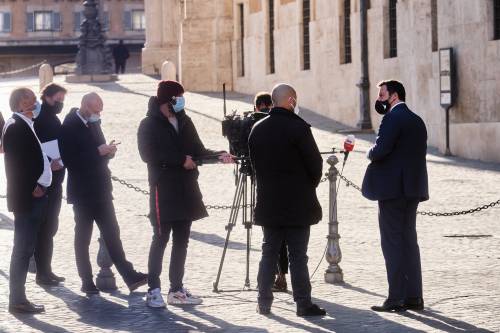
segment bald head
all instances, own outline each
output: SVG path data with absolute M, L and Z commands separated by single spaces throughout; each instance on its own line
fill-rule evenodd
M 84 95 L 81 102 L 81 106 L 80 110 L 82 114 L 86 117 L 88 117 L 92 114 L 99 114 L 103 109 L 103 102 L 101 98 L 97 93 L 93 92 Z
M 272 99 L 274 107 L 280 107 L 285 108 L 291 110 L 296 105 L 297 101 L 297 95 L 295 89 L 290 85 L 282 83 L 275 86 L 272 91 Z

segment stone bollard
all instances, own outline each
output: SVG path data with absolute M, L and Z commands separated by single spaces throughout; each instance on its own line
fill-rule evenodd
M 170 61 L 167 61 L 163 62 L 161 70 L 161 79 L 164 80 L 177 80 L 176 73 L 176 68 L 174 64 Z
M 100 268 L 99 272 L 96 279 L 96 285 L 99 290 L 106 291 L 113 291 L 117 289 L 116 280 L 110 266 L 114 265 L 113 264 L 110 257 L 106 246 L 104 241 L 101 236 L 98 240 L 99 242 L 99 248 L 97 258 L 97 263 Z
M 329 214 L 328 233 L 327 240 L 328 238 L 327 249 L 325 256 L 329 266 L 325 273 L 325 282 L 330 283 L 343 283 L 343 272 L 339 265 L 342 258 L 341 250 L 339 244 L 340 236 L 338 232 L 337 207 L 337 181 L 338 171 L 335 166 L 339 161 L 336 156 L 332 155 L 326 160 L 330 167 L 327 174 L 329 181 Z
M 48 64 L 44 64 L 40 66 L 39 71 L 39 85 L 40 91 L 48 84 L 52 82 L 53 82 L 53 72 L 52 67 Z

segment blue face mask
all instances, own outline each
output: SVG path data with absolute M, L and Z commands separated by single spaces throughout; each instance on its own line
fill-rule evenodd
M 38 100 L 37 102 L 36 100 L 35 108 L 33 111 L 32 109 L 33 119 L 37 118 L 40 114 L 41 112 L 41 105 Z
M 179 96 L 181 97 L 176 97 L 175 101 L 177 102 L 173 105 L 173 111 L 177 113 L 183 110 L 185 106 L 185 100 L 183 96 Z
M 89 118 L 88 117 L 88 122 L 92 123 L 96 123 L 96 122 L 100 121 L 100 115 L 98 114 L 91 114 Z

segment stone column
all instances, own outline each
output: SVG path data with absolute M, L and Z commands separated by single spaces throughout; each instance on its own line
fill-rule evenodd
M 160 74 L 162 65 L 166 61 L 172 62 L 178 67 L 179 41 L 179 33 L 181 16 L 180 7 L 181 5 L 179 0 L 149 0 L 145 2 L 146 28 L 146 42 L 142 52 L 142 71 L 146 74 Z
M 45 86 L 53 81 L 53 72 L 52 67 L 48 64 L 44 64 L 40 66 L 39 71 L 39 86 L 40 92 Z

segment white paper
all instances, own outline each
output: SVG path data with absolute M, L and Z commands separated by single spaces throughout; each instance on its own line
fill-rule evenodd
M 56 159 L 61 159 L 59 148 L 57 140 L 51 140 L 53 141 L 48 141 L 41 144 L 44 152 L 47 156 L 53 160 Z M 62 166 L 64 166 L 63 165 L 62 161 L 59 161 Z

